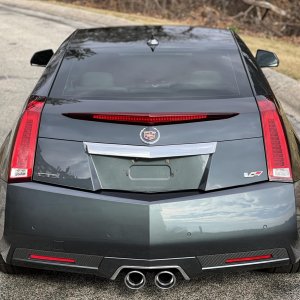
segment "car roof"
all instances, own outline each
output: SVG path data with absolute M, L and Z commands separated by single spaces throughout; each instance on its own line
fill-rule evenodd
M 237 49 L 236 43 L 230 30 L 205 28 L 189 26 L 125 26 L 121 27 L 113 27 L 86 29 L 80 29 L 76 31 L 69 42 L 69 48 L 94 48 L 109 47 L 132 48 L 144 47 L 151 38 L 157 39 L 159 43 L 159 47 L 172 48 L 204 48 L 209 50 L 214 49 Z

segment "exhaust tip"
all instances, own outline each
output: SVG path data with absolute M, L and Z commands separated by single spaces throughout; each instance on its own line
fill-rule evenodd
M 142 272 L 138 271 L 131 271 L 125 276 L 124 281 L 125 285 L 130 289 L 135 290 L 141 289 L 145 285 L 146 281 L 145 275 Z
M 159 272 L 155 277 L 155 284 L 158 288 L 163 289 L 169 289 L 173 287 L 176 283 L 176 278 L 174 274 L 172 272 L 168 271 L 161 271 L 163 272 Z

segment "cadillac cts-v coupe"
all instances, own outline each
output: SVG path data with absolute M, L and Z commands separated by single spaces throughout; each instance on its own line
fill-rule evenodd
M 237 34 L 228 30 L 167 26 L 138 26 L 77 30 L 63 43 L 54 55 L 52 49 L 35 53 L 31 60 L 32 65 L 46 66 L 45 71 L 26 102 L 20 118 L 5 140 L 0 151 L 1 257 L 0 269 L 10 274 L 20 267 L 36 268 L 93 274 L 114 280 L 123 275 L 127 287 L 137 290 L 146 284 L 145 273 L 151 271 L 159 288 L 166 289 L 174 286 L 177 276 L 189 280 L 208 270 L 224 270 L 267 269 L 273 272 L 299 272 L 300 247 L 299 240 L 300 165 L 299 140 L 262 72 L 260 67 L 276 67 L 279 62 L 276 54 L 259 49 L 255 58 Z

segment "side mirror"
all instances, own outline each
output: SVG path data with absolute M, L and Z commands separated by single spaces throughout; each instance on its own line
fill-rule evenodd
M 257 64 L 262 68 L 265 67 L 278 67 L 279 65 L 279 60 L 276 54 L 272 52 L 264 50 L 257 50 L 256 57 Z
M 47 50 L 45 50 L 34 53 L 30 61 L 30 64 L 34 66 L 40 66 L 45 67 L 48 63 L 52 57 L 54 53 L 53 50 L 49 49 Z

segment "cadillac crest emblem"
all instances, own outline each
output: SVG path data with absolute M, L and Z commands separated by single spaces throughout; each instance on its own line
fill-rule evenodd
M 156 128 L 152 127 L 147 127 L 143 129 L 142 129 L 140 133 L 140 137 L 143 142 L 147 144 L 153 144 L 157 142 L 159 140 L 160 136 L 160 132 Z

